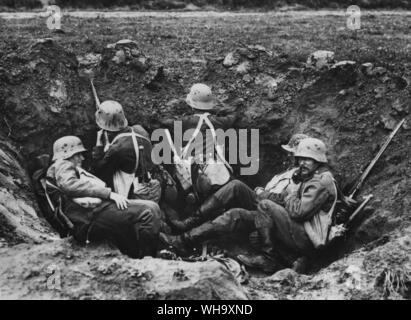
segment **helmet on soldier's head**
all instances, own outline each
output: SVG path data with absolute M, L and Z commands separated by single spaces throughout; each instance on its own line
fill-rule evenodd
M 67 159 L 78 153 L 87 151 L 84 147 L 82 142 L 78 137 L 74 136 L 65 136 L 61 138 L 60 138 L 54 142 L 53 149 L 53 159 L 51 160 L 55 161 L 61 159 Z
M 186 103 L 195 109 L 202 110 L 210 110 L 214 108 L 216 103 L 215 97 L 212 93 L 211 88 L 205 84 L 197 83 L 192 86 L 189 93 L 186 98 Z
M 326 151 L 326 147 L 324 143 L 320 140 L 315 138 L 306 138 L 300 142 L 294 154 L 294 157 L 301 157 L 310 158 L 315 160 L 318 162 L 323 163 L 327 163 Z
M 97 125 L 102 129 L 107 131 L 116 132 L 121 130 L 127 127 L 128 122 L 124 114 L 123 108 L 122 108 L 121 104 L 116 101 L 108 100 L 102 103 L 99 107 L 95 114 L 96 120 Z
M 281 147 L 288 152 L 293 153 L 296 151 L 297 147 L 301 141 L 305 139 L 310 138 L 308 135 L 302 134 L 294 134 L 290 139 L 287 145 L 282 145 Z

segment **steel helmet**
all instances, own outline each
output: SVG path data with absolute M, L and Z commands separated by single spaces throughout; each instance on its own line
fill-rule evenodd
M 308 135 L 302 134 L 294 134 L 290 139 L 287 145 L 282 145 L 281 147 L 288 152 L 292 153 L 296 153 L 295 152 L 300 142 L 305 139 L 310 138 Z
M 324 143 L 320 140 L 315 138 L 306 138 L 300 142 L 294 154 L 295 157 L 303 157 L 310 158 L 322 163 L 327 163 L 326 151 L 326 147 Z
M 186 101 L 188 105 L 195 109 L 202 110 L 210 110 L 214 108 L 216 103 L 215 97 L 212 93 L 211 88 L 204 84 L 198 83 L 191 86 L 190 92 L 187 96 Z
M 123 108 L 122 108 L 121 104 L 116 101 L 108 100 L 102 103 L 99 107 L 95 114 L 96 120 L 97 125 L 102 129 L 107 131 L 116 132 L 121 130 L 127 127 L 128 122 L 124 114 Z
M 55 161 L 61 159 L 67 159 L 76 154 L 82 152 L 87 151 L 84 147 L 82 142 L 78 137 L 74 136 L 65 136 L 61 138 L 60 138 L 54 142 L 53 149 L 53 159 L 51 160 Z

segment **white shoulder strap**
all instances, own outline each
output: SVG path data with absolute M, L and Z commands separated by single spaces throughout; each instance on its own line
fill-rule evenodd
M 126 132 L 128 133 L 123 133 L 116 136 L 110 144 L 112 144 L 120 138 L 125 137 L 132 136 L 132 133 L 130 132 Z M 135 132 L 133 128 L 132 131 L 136 137 L 139 137 L 144 139 L 150 142 L 151 142 L 148 138 Z
M 168 129 L 165 129 L 166 136 L 170 146 L 173 152 L 177 157 L 178 155 L 178 154 L 173 141 L 170 133 Z
M 104 148 L 104 152 L 107 152 L 108 148 L 109 150 L 110 144 L 108 136 L 107 131 L 104 131 L 104 139 L 105 143 Z
M 328 214 L 329 214 L 330 218 L 331 218 L 331 217 L 334 212 L 336 205 L 336 204 L 338 200 L 338 192 L 336 184 L 337 183 L 333 176 L 330 173 L 333 183 L 333 185 L 335 193 L 335 198 L 332 206 Z
M 217 138 L 216 134 L 215 129 L 212 123 L 209 119 L 208 116 L 210 114 L 205 114 L 204 120 L 210 129 L 212 134 L 214 145 L 217 155 L 220 159 L 227 167 L 231 172 L 233 172 L 232 168 L 228 162 L 226 161 L 225 157 L 222 152 L 217 143 Z
M 106 144 L 105 144 L 104 148 L 104 152 L 107 152 L 111 144 L 112 144 L 120 138 L 123 137 L 131 136 L 131 133 L 123 133 L 116 136 L 110 144 L 108 137 L 107 132 L 108 131 L 104 131 L 104 135 Z M 140 134 L 134 132 L 134 129 L 132 129 L 136 136 L 146 140 L 150 142 L 151 144 L 151 141 L 146 137 Z
M 186 158 L 187 154 L 188 151 L 191 144 L 195 139 L 199 133 L 202 125 L 205 120 L 205 119 L 209 113 L 205 113 L 203 114 L 197 114 L 195 115 L 199 117 L 199 120 L 197 126 L 190 139 L 184 148 L 181 156 L 182 158 Z
M 132 130 L 131 135 L 135 152 L 136 156 L 136 161 L 134 173 L 137 172 L 139 161 L 139 149 L 137 141 L 136 134 L 132 128 Z

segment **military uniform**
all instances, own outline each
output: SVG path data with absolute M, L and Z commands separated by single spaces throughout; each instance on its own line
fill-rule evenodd
M 213 139 L 206 138 L 208 125 L 203 121 L 200 130 L 203 139 L 193 139 L 188 150 L 189 155 L 194 156 L 194 151 L 202 150 L 201 159 L 195 157 L 191 168 L 192 182 L 193 187 L 198 199 L 201 204 L 196 214 L 181 222 L 173 221 L 174 225 L 181 231 L 185 231 L 205 221 L 212 220 L 226 210 L 237 207 L 252 210 L 256 208 L 256 199 L 254 191 L 239 180 L 231 180 L 222 186 L 214 185 L 207 191 L 203 188 L 199 178 L 199 171 L 201 167 L 201 163 L 207 161 L 207 154 L 212 150 L 215 152 Z M 210 114 L 207 116 L 215 129 L 221 129 L 225 130 L 233 127 L 240 116 L 237 112 L 233 114 L 225 116 L 216 116 Z M 181 117 L 183 131 L 197 128 L 200 118 L 201 114 L 197 115 L 192 115 Z M 173 120 L 169 120 L 162 123 L 171 128 Z
M 111 144 L 106 152 L 104 150 L 104 146 L 97 146 L 93 148 L 93 163 L 92 168 L 94 173 L 106 182 L 109 187 L 113 189 L 113 176 L 115 172 L 120 171 L 130 174 L 134 173 L 136 165 L 136 154 L 131 136 L 118 137 L 115 142 Z M 140 149 L 139 156 L 139 165 L 137 171 L 136 176 L 143 175 L 145 170 L 151 170 L 153 166 L 151 155 L 152 146 L 147 131 L 139 125 L 136 125 L 132 127 L 128 127 L 116 132 L 112 139 L 121 134 L 130 133 L 132 129 L 138 134 L 136 137 L 138 145 Z
M 154 202 L 137 200 L 132 201 L 125 210 L 118 209 L 115 203 L 109 200 L 111 189 L 107 187 L 99 187 L 88 181 L 83 181 L 79 179 L 78 170 L 71 161 L 59 159 L 48 169 L 47 176 L 62 191 L 65 200 L 63 209 L 66 215 L 74 225 L 73 235 L 79 242 L 108 240 L 112 242 L 119 248 L 121 252 L 134 258 L 138 258 L 147 255 L 155 255 L 157 247 L 160 222 L 159 218 L 160 214 L 159 208 Z M 94 208 L 85 208 L 72 201 L 73 198 L 80 198 L 83 197 L 95 197 L 103 200 L 101 204 Z
M 287 194 L 287 188 L 282 195 L 284 206 L 265 198 L 259 202 L 257 210 L 232 209 L 225 212 L 215 219 L 189 231 L 184 234 L 179 244 L 183 242 L 194 245 L 220 235 L 230 232 L 250 232 L 256 230 L 266 230 L 276 247 L 276 243 L 299 255 L 309 255 L 317 247 L 318 239 L 322 238 L 324 232 L 329 226 L 325 224 L 313 226 L 313 221 L 322 216 L 327 216 L 333 205 L 337 196 L 332 175 L 326 166 L 320 166 L 310 178 L 302 182 L 295 191 Z M 272 254 L 273 244 L 269 242 L 262 244 L 262 250 L 268 254 Z

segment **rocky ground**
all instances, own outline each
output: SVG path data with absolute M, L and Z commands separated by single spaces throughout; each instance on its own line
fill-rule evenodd
M 205 82 L 212 86 L 221 102 L 221 114 L 241 111 L 240 127 L 260 129 L 260 172 L 254 177 L 240 177 L 252 186 L 265 184 L 273 174 L 283 170 L 284 155 L 280 148 L 293 133 L 302 132 L 323 139 L 329 147 L 332 164 L 343 187 L 347 190 L 374 155 L 398 122 L 405 117 L 405 124 L 373 170 L 359 196 L 373 193 L 374 213 L 361 219 L 329 261 L 316 274 L 299 276 L 288 269 L 270 277 L 251 279 L 243 291 L 235 280 L 214 264 L 217 276 L 229 280 L 217 282 L 233 291 L 232 298 L 287 299 L 329 298 L 352 299 L 410 298 L 410 195 L 411 184 L 410 135 L 411 69 L 409 31 L 411 16 L 407 14 L 369 12 L 362 17 L 361 30 L 353 31 L 346 28 L 346 17 L 338 13 L 294 13 L 187 15 L 181 14 L 106 18 L 100 15 L 94 18 L 63 17 L 61 31 L 49 31 L 45 18 L 9 19 L 4 14 L 0 20 L 1 33 L 0 50 L 0 193 L 0 284 L 2 297 L 31 298 L 43 297 L 58 298 L 153 298 L 147 292 L 155 291 L 154 298 L 175 298 L 180 296 L 162 292 L 153 265 L 161 266 L 174 262 L 155 260 L 131 261 L 106 248 L 79 249 L 68 241 L 57 241 L 47 225 L 36 220 L 37 209 L 28 178 L 33 169 L 33 156 L 50 151 L 53 140 L 65 134 L 77 134 L 91 147 L 95 140 L 94 105 L 88 79 L 93 78 L 101 100 L 114 99 L 122 103 L 130 122 L 142 124 L 150 131 L 161 126 L 164 119 L 176 118 L 190 111 L 182 101 L 192 83 Z M 190 297 L 219 298 L 226 296 L 215 292 L 216 282 L 201 265 L 178 262 L 176 268 L 188 273 L 200 268 L 204 285 Z M 143 286 L 138 275 L 132 286 L 114 297 L 105 289 L 132 276 L 124 272 L 137 269 L 150 271 L 154 276 Z M 60 291 L 47 289 L 48 265 L 59 265 L 66 278 Z M 99 260 L 103 266 L 114 262 L 116 266 L 109 277 L 87 264 Z M 328 58 L 323 61 L 317 50 L 329 50 Z M 84 284 L 78 292 L 70 286 L 80 282 Z M 174 273 L 166 273 L 170 282 Z M 175 292 L 172 285 L 166 289 Z

